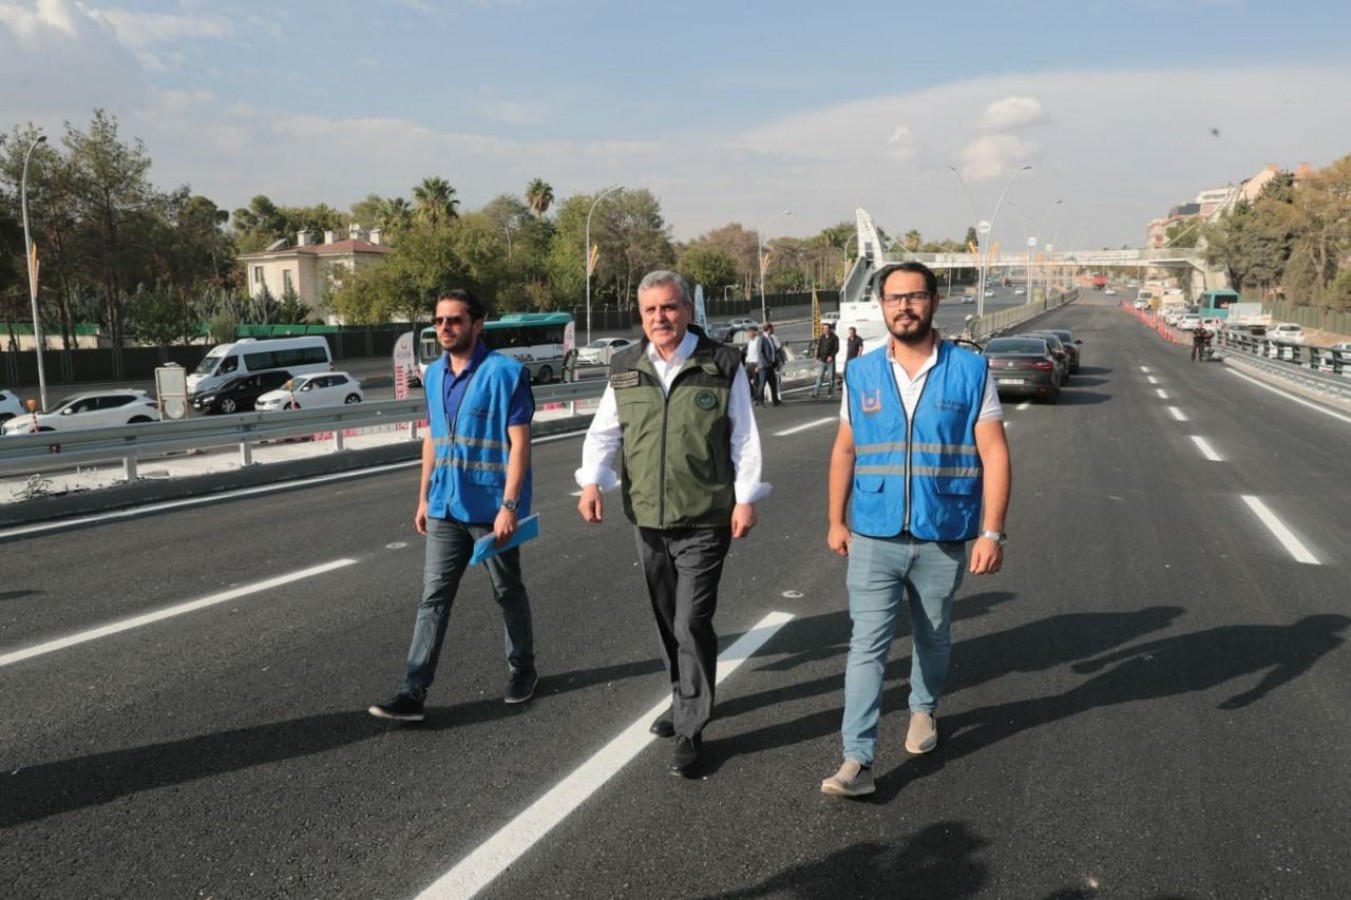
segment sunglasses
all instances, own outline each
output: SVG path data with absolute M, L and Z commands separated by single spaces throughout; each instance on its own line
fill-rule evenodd
M 465 324 L 466 320 L 464 316 L 435 316 L 432 320 L 433 325 L 439 327 L 444 325 L 459 326 Z

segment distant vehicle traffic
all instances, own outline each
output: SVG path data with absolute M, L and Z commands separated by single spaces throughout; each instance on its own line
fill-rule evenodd
M 482 338 L 487 347 L 514 358 L 529 370 L 532 381 L 550 384 L 561 375 L 565 356 L 574 346 L 575 323 L 571 313 L 512 313 L 484 324 Z M 424 381 L 427 367 L 443 355 L 434 327 L 425 327 L 420 331 L 417 350 L 420 375 Z
M 275 370 L 232 379 L 219 387 L 192 395 L 192 406 L 199 412 L 206 414 L 229 414 L 254 410 L 257 400 L 265 393 L 278 389 L 293 377 L 289 371 Z
M 263 394 L 257 399 L 255 407 L 258 411 L 272 411 L 292 409 L 306 409 L 358 403 L 364 399 L 364 393 L 359 382 L 345 371 L 296 376 L 279 388 Z
M 1268 340 L 1285 343 L 1301 344 L 1305 343 L 1305 335 L 1301 326 L 1294 323 L 1276 323 L 1267 330 L 1266 336 Z
M 987 343 L 982 352 L 987 361 L 989 372 L 1001 397 L 1006 396 L 1032 397 L 1054 403 L 1059 399 L 1062 381 L 1061 371 L 1046 340 L 1038 337 L 1012 336 L 994 338 Z
M 36 415 L 26 414 L 12 418 L 4 426 L 4 433 L 10 435 L 151 423 L 159 419 L 157 403 L 142 389 L 121 389 L 80 393 L 65 398 L 50 411 Z
M 11 391 L 0 390 L 0 426 L 15 416 L 24 414 L 26 410 L 21 400 Z
M 623 337 L 607 337 L 596 339 L 579 351 L 577 361 L 579 365 L 604 365 L 609 363 L 614 353 L 634 343 L 634 339 Z
M 213 347 L 193 372 L 187 376 L 187 387 L 189 395 L 211 390 L 236 377 L 267 371 L 284 370 L 294 375 L 332 370 L 332 355 L 327 341 L 323 336 L 311 335 L 298 337 L 258 340 L 249 338 Z

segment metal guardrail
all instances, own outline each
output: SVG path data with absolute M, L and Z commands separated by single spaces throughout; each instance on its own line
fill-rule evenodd
M 74 464 L 121 459 L 127 481 L 136 480 L 138 460 L 189 450 L 238 446 L 243 466 L 252 463 L 252 446 L 265 441 L 276 441 L 331 433 L 335 450 L 342 450 L 345 431 L 419 421 L 426 416 L 426 402 L 420 398 L 369 402 L 333 407 L 270 412 L 251 412 L 103 428 L 48 432 L 0 437 L 0 476 L 29 475 Z M 599 379 L 537 387 L 534 392 L 537 407 L 553 403 L 567 403 L 600 397 L 607 382 Z
M 969 329 L 972 339 L 981 342 L 1041 315 L 1050 310 L 1064 306 L 1078 299 L 1079 293 L 1077 288 L 1069 291 L 1053 293 L 1050 297 L 1013 307 L 1006 308 L 973 320 L 970 324 Z
M 1219 346 L 1225 350 L 1230 358 L 1296 381 L 1314 389 L 1344 397 L 1351 397 L 1351 353 L 1324 348 L 1274 341 L 1263 338 L 1220 331 L 1218 339 Z

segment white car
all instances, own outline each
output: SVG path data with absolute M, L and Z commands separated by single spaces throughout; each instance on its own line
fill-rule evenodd
M 1193 314 L 1187 314 L 1180 317 L 1177 321 L 1176 327 L 1184 331 L 1191 331 L 1201 325 L 1202 320 L 1200 316 Z
M 6 435 L 119 426 L 154 422 L 160 419 L 157 404 L 144 390 L 134 389 L 87 392 L 67 397 L 50 411 L 35 416 L 25 413 L 10 420 L 3 426 Z
M 272 411 L 290 409 L 305 409 L 341 405 L 362 402 L 364 395 L 359 381 L 344 372 L 328 372 L 297 376 L 278 389 L 261 395 L 256 402 L 255 409 L 259 411 Z
M 634 339 L 623 337 L 608 337 L 595 339 L 584 348 L 579 351 L 577 361 L 581 365 L 599 365 L 608 364 L 613 354 L 617 351 L 634 343 Z
M 1116 291 L 1112 288 L 1107 286 L 1104 290 L 1104 294 L 1108 296 L 1116 296 Z
M 985 298 L 991 298 L 995 296 L 995 291 L 992 289 L 987 289 L 984 293 Z
M 1025 288 L 1019 287 L 1014 289 L 1014 295 L 1021 296 L 1025 294 Z
M 1277 323 L 1267 330 L 1266 336 L 1267 340 L 1276 342 L 1302 344 L 1306 341 L 1302 326 L 1294 323 Z
M 752 327 L 759 329 L 759 323 L 752 319 L 748 318 L 731 319 L 727 324 L 729 328 L 733 328 L 746 329 Z
M 1340 342 L 1332 344 L 1328 349 L 1339 352 L 1345 355 L 1351 354 L 1351 342 Z
M 834 328 L 838 326 L 839 318 L 839 314 L 836 310 L 829 312 L 821 313 L 821 320 L 822 324 L 829 324 Z
M 0 390 L 0 426 L 12 418 L 27 412 L 21 400 L 12 391 Z

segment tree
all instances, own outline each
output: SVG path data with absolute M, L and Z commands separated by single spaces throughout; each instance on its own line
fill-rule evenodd
M 456 189 L 444 178 L 437 176 L 424 178 L 422 182 L 413 188 L 413 195 L 419 219 L 435 228 L 458 217 L 458 207 L 461 203 L 456 197 Z
M 539 178 L 535 178 L 530 181 L 525 190 L 525 197 L 527 205 L 536 217 L 543 217 L 553 203 L 555 198 L 552 187 L 546 182 Z
M 903 237 L 902 242 L 905 249 L 909 252 L 913 253 L 918 252 L 923 242 L 921 234 L 918 230 L 912 228 Z
M 371 266 L 358 269 L 346 277 L 332 298 L 333 309 L 349 323 L 358 324 L 392 321 L 416 321 L 428 318 L 438 296 L 452 288 L 482 290 L 459 255 L 454 229 L 434 227 L 429 224 L 417 224 L 410 228 L 380 261 Z
M 691 246 L 681 254 L 676 267 L 690 285 L 702 284 L 715 293 L 721 292 L 726 286 L 739 284 L 740 279 L 735 260 L 724 251 L 705 243 Z

